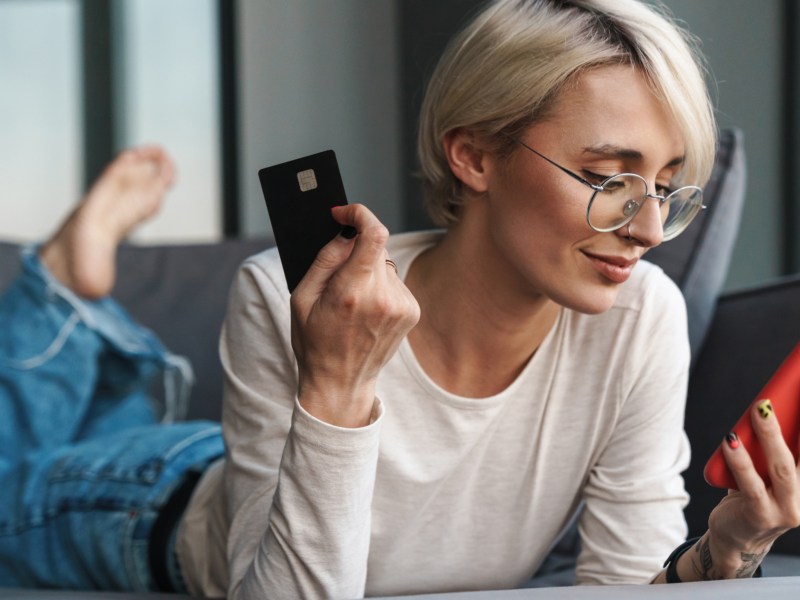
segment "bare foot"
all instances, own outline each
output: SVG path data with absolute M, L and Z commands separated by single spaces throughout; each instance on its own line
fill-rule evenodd
M 136 226 L 152 217 L 159 210 L 164 194 L 174 180 L 174 164 L 164 150 L 153 145 L 124 151 L 105 169 L 85 197 L 49 241 L 41 247 L 40 256 L 43 263 L 56 278 L 82 297 L 96 299 L 109 294 L 115 279 L 116 250 L 119 244 Z

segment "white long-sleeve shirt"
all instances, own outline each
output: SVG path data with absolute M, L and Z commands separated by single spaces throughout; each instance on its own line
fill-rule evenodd
M 688 499 L 680 474 L 690 461 L 683 420 L 689 358 L 684 301 L 678 289 L 656 266 L 640 261 L 611 310 L 593 317 L 565 309 L 526 367 L 508 388 L 491 398 L 461 398 L 442 389 L 425 374 L 406 339 L 380 374 L 373 424 L 360 429 L 341 429 L 313 419 L 296 401 L 297 369 L 290 343 L 289 297 L 277 252 L 270 250 L 246 260 L 234 285 L 220 346 L 226 377 L 223 423 L 227 452 L 224 462 L 209 469 L 194 494 L 179 533 L 178 556 L 191 593 L 231 598 L 336 598 L 514 587 L 529 579 L 575 511 L 583 504 L 579 523 L 582 545 L 577 571 L 578 583 L 632 583 L 648 581 L 687 532 L 682 510 Z M 404 277 L 414 257 L 437 240 L 438 232 L 393 235 L 388 250 Z

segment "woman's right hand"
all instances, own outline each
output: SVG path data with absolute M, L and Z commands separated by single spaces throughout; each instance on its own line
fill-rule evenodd
M 419 320 L 419 305 L 387 260 L 388 231 L 366 206 L 355 204 L 333 208 L 332 215 L 340 224 L 353 227 L 357 233 L 352 240 L 340 235 L 322 248 L 306 275 L 291 296 L 292 344 L 298 363 L 298 399 L 304 409 L 318 419 L 341 427 L 359 427 L 369 423 L 375 398 L 375 386 L 380 370 L 395 352 L 401 341 Z

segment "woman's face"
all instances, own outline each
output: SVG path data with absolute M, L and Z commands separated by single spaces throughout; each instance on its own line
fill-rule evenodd
M 564 306 L 588 313 L 599 313 L 613 306 L 619 288 L 628 278 L 637 261 L 650 248 L 661 243 L 662 231 L 657 200 L 648 200 L 630 224 L 631 241 L 626 228 L 606 233 L 597 233 L 588 226 L 585 213 L 593 191 L 521 145 L 509 158 L 501 161 L 490 155 L 485 159 L 486 187 L 484 217 L 490 242 L 504 268 L 515 274 L 523 292 L 544 296 Z M 621 172 L 637 173 L 646 180 L 649 193 L 661 193 L 680 168 L 684 151 L 683 139 L 673 118 L 655 97 L 638 71 L 628 66 L 610 66 L 589 71 L 580 76 L 557 97 L 547 119 L 526 129 L 520 140 L 593 184 Z

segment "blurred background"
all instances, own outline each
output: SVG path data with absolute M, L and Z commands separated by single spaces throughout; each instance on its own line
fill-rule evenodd
M 262 167 L 329 148 L 336 150 L 350 201 L 367 203 L 394 232 L 428 227 L 414 173 L 416 117 L 424 83 L 447 40 L 482 3 L 477 0 L 0 0 L 0 239 L 15 241 L 36 240 L 50 232 L 112 156 L 124 147 L 145 142 L 161 143 L 176 157 L 180 178 L 160 217 L 137 232 L 135 243 L 193 242 L 269 235 L 269 224 L 256 173 Z M 792 33 L 800 24 L 796 0 L 667 0 L 664 4 L 702 40 L 721 128 L 736 126 L 744 131 L 749 177 L 743 222 L 726 287 L 735 290 L 800 270 L 800 183 L 799 178 L 800 92 L 795 81 L 800 63 L 800 44 Z

